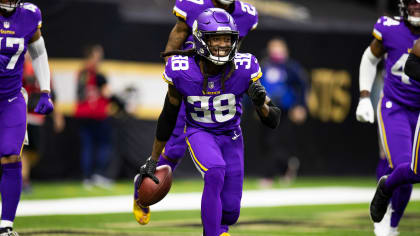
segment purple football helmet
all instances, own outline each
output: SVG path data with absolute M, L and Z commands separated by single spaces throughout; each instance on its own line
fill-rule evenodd
M 21 3 L 23 1 L 19 0 L 11 0 L 4 2 L 5 3 L 0 2 L 0 9 L 5 10 L 3 11 L 11 12 L 17 8 Z
M 413 16 L 409 14 L 408 9 L 409 4 L 412 3 L 420 3 L 420 0 L 400 0 L 399 7 L 401 17 L 405 20 L 406 20 L 412 25 L 416 27 L 420 27 L 420 17 Z
M 238 43 L 239 37 L 239 33 L 236 25 L 234 21 L 232 16 L 224 10 L 219 8 L 209 8 L 200 14 L 194 22 L 193 27 L 194 44 L 198 55 L 206 58 L 212 62 L 217 65 L 222 65 L 234 59 L 237 52 Z M 231 35 L 231 46 L 228 55 L 222 57 L 212 54 L 209 47 L 208 42 L 208 38 L 215 35 Z

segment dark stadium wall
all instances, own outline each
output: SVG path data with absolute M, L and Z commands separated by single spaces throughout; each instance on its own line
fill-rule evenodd
M 378 145 L 376 126 L 358 123 L 354 115 L 358 100 L 358 69 L 361 56 L 371 39 L 369 31 L 365 34 L 349 32 L 344 33 L 291 30 L 271 30 L 264 26 L 265 30 L 255 30 L 245 40 L 240 51 L 253 53 L 259 58 L 263 57 L 266 42 L 273 37 L 282 37 L 288 42 L 292 57 L 302 63 L 311 78 L 311 87 L 308 93 L 308 107 L 310 116 L 306 123 L 299 128 L 298 133 L 299 158 L 301 162 L 300 175 L 374 175 L 378 154 Z M 103 44 L 107 59 L 153 62 L 162 62 L 158 55 L 164 48 L 172 25 L 125 22 L 118 17 L 118 10 L 111 4 L 98 4 L 78 2 L 69 4 L 64 1 L 65 12 L 62 5 L 45 11 L 43 33 L 45 37 L 50 58 L 82 57 L 81 49 L 88 43 L 98 43 Z M 68 126 L 63 134 L 54 134 L 50 121 L 47 124 L 42 157 L 33 173 L 35 178 L 75 178 L 80 177 L 77 128 L 77 122 L 70 116 L 67 120 Z M 115 136 L 120 143 L 113 156 L 120 157 L 120 162 L 113 163 L 115 169 L 111 171 L 114 177 L 133 177 L 137 167 L 149 156 L 154 135 L 155 121 L 128 119 L 117 121 L 116 132 L 126 130 Z M 245 139 L 245 164 L 246 174 L 255 176 L 264 174 L 266 167 L 260 164 L 263 157 L 258 142 L 260 126 L 250 110 L 245 112 L 242 125 Z M 189 159 L 185 159 L 176 173 L 181 176 L 199 176 Z M 129 137 L 127 143 L 120 140 Z M 48 5 L 47 1 L 38 5 Z

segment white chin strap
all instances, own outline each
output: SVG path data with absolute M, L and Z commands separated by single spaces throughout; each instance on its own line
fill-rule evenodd
M 8 4 L 0 3 L 0 8 L 8 12 L 10 12 L 14 10 L 15 8 L 16 7 L 12 7 Z
M 235 1 L 233 0 L 218 0 L 219 2 L 225 5 L 229 5 L 233 3 Z
M 410 24 L 417 27 L 420 26 L 420 17 L 408 16 L 408 18 L 407 19 Z

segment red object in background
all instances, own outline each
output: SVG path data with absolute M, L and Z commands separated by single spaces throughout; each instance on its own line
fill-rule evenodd
M 36 92 L 40 93 L 40 89 L 35 77 L 35 76 L 31 61 L 27 60 L 25 60 L 23 70 L 23 86 L 26 90 L 29 97 L 32 93 Z
M 90 68 L 80 71 L 78 78 L 78 85 L 80 90 L 80 86 L 83 86 L 83 98 L 78 100 L 75 115 L 76 118 L 88 118 L 92 119 L 101 120 L 108 118 L 107 107 L 109 103 L 109 99 L 103 96 L 101 92 L 101 88 L 98 84 L 98 75 L 95 69 Z

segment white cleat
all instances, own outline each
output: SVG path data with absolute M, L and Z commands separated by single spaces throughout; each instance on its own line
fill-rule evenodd
M 400 233 L 397 230 L 397 228 L 392 228 L 391 225 L 391 217 L 393 210 L 391 206 L 391 204 L 389 204 L 386 212 L 381 222 L 378 223 L 374 223 L 374 232 L 376 236 L 396 236 Z
M 398 228 L 397 227 L 393 228 L 395 227 L 391 227 L 391 229 L 388 235 L 389 236 L 397 236 L 401 233 L 398 232 Z

